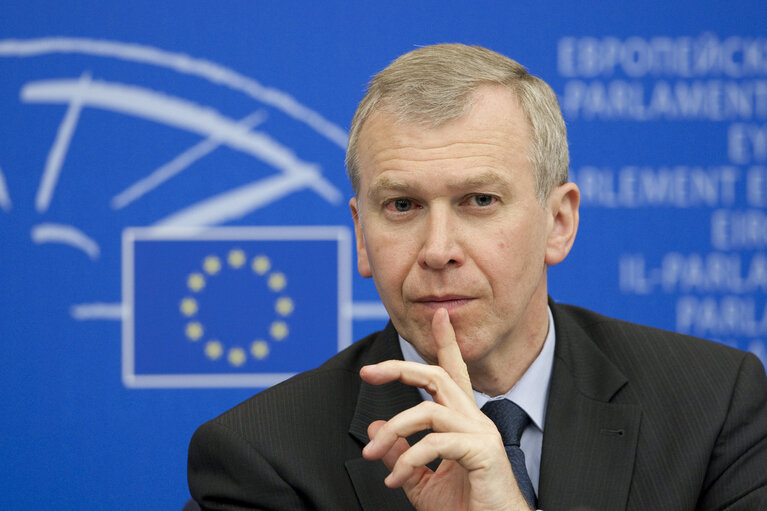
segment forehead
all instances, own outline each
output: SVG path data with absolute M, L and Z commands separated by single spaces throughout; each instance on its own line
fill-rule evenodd
M 513 94 L 507 89 L 497 86 L 486 86 L 479 89 L 473 94 L 471 107 L 465 115 L 436 127 L 431 127 L 422 123 L 404 121 L 383 109 L 376 111 L 365 123 L 360 133 L 358 148 L 359 165 L 361 186 L 365 186 L 381 174 L 396 174 L 398 179 L 403 179 L 403 173 L 432 170 L 442 172 L 446 177 L 453 171 L 465 173 L 470 170 L 495 172 L 529 170 L 530 129 L 527 118 Z

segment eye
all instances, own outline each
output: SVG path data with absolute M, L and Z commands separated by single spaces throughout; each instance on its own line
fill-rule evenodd
M 492 205 L 496 199 L 494 196 L 485 194 L 472 195 L 472 199 L 477 206 L 484 207 Z
M 391 204 L 397 212 L 405 212 L 410 211 L 413 207 L 413 202 L 409 199 L 404 199 L 396 199 L 391 202 Z

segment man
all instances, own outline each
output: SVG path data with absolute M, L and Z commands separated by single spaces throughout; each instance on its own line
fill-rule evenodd
M 267 390 L 199 428 L 190 445 L 189 480 L 193 497 L 206 509 L 519 510 L 604 510 L 767 509 L 767 383 L 761 363 L 751 355 L 698 339 L 613 320 L 582 309 L 554 304 L 547 296 L 547 267 L 566 259 L 578 227 L 579 188 L 567 181 L 568 153 L 564 123 L 553 91 L 515 62 L 484 48 L 440 44 L 406 53 L 374 78 L 353 119 L 346 163 L 356 196 L 350 202 L 357 239 L 358 270 L 373 279 L 392 322 L 383 331 L 364 338 L 320 367 Z M 522 437 L 513 439 L 508 422 L 514 422 Z

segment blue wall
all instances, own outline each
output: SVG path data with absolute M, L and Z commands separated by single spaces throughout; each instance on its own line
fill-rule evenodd
M 642 3 L 568 2 L 406 2 L 353 3 L 169 2 L 18 2 L 0 9 L 0 454 L 0 502 L 10 509 L 180 509 L 188 495 L 185 476 L 186 446 L 196 426 L 284 376 L 310 367 L 386 321 L 373 286 L 356 274 L 347 201 L 351 194 L 343 166 L 345 130 L 368 79 L 395 57 L 419 45 L 452 41 L 484 45 L 515 58 L 552 85 L 560 97 L 570 133 L 572 176 L 583 192 L 581 230 L 568 261 L 551 270 L 551 293 L 555 300 L 580 304 L 618 317 L 714 339 L 767 357 L 767 38 L 764 33 L 767 5 L 763 1 Z M 191 224 L 216 227 L 205 231 L 179 228 Z

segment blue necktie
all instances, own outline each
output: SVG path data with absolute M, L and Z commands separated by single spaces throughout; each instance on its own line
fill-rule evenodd
M 537 505 L 535 491 L 526 468 L 524 454 L 520 447 L 520 440 L 522 432 L 530 421 L 529 416 L 518 405 L 507 399 L 488 401 L 482 408 L 483 412 L 494 422 L 501 435 L 513 472 L 520 490 L 531 508 L 535 509 Z

